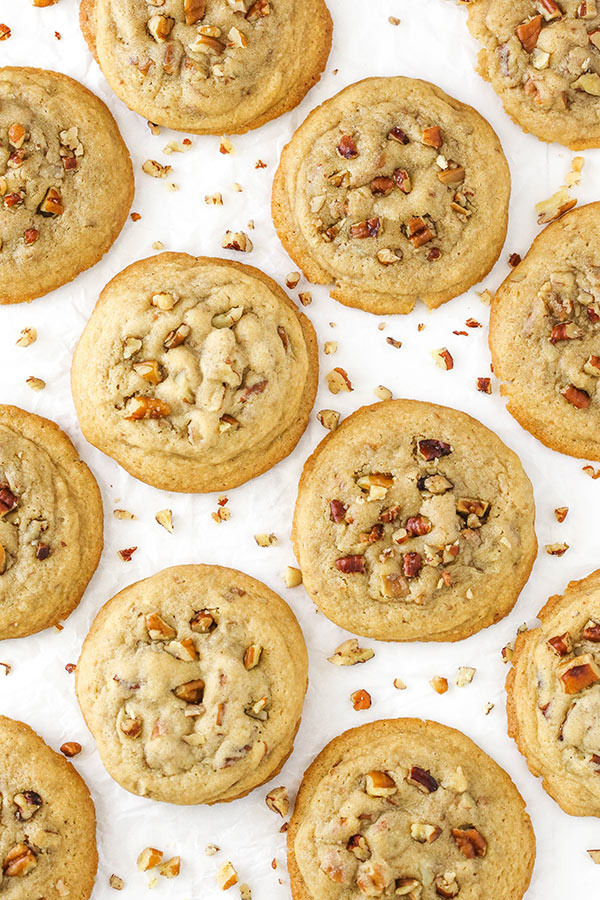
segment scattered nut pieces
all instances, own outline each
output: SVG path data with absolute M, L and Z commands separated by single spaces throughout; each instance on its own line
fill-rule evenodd
M 223 198 L 221 193 L 217 192 L 209 195 L 205 195 L 204 200 L 206 204 L 210 205 L 214 205 L 223 206 Z
M 162 851 L 151 847 L 146 847 L 139 855 L 137 861 L 137 868 L 141 871 L 148 871 L 158 866 L 162 862 L 163 856 Z
M 569 548 L 569 545 L 563 542 L 564 543 L 558 543 L 548 544 L 544 547 L 547 554 L 555 556 L 560 556 L 564 555 Z
M 375 395 L 381 400 L 384 401 L 391 400 L 393 396 L 392 391 L 382 385 L 378 385 L 374 390 Z
M 560 523 L 564 522 L 567 516 L 569 509 L 568 507 L 559 507 L 554 510 L 555 519 Z
M 590 857 L 595 864 L 600 864 L 600 849 L 591 849 L 586 851 Z
M 302 583 L 302 573 L 300 569 L 288 565 L 283 575 L 284 582 L 288 588 L 298 587 Z
M 288 791 L 284 785 L 273 789 L 266 795 L 265 800 L 267 807 L 272 811 L 278 814 L 284 819 L 288 814 L 290 805 Z
M 405 683 L 401 678 L 397 677 L 393 680 L 393 686 L 398 690 L 405 690 L 407 687 Z
M 459 667 L 455 683 L 458 687 L 462 687 L 470 684 L 473 680 L 476 670 L 474 667 L 466 666 Z
M 29 376 L 26 380 L 27 385 L 33 390 L 37 392 L 43 390 L 46 386 L 46 382 L 40 378 L 33 376 Z
M 397 785 L 393 778 L 387 772 L 379 771 L 371 771 L 365 775 L 365 791 L 369 796 L 378 797 L 389 797 L 396 793 L 398 789 Z
M 180 873 L 180 856 L 175 856 L 161 864 L 159 870 L 159 874 L 164 877 L 171 879 L 177 877 Z
M 252 893 L 250 888 L 247 883 L 240 884 L 240 900 L 252 900 Z
M 227 229 L 221 243 L 222 248 L 242 252 L 251 252 L 253 249 L 253 245 L 249 237 L 243 232 L 233 232 Z
M 27 347 L 33 344 L 37 339 L 37 330 L 32 327 L 27 327 L 22 329 L 19 337 L 16 342 L 17 345 L 23 347 Z
M 115 890 L 120 891 L 124 889 L 125 884 L 122 878 L 121 878 L 115 874 L 111 874 L 109 881 L 109 886 Z
M 369 709 L 371 706 L 371 695 L 366 690 L 361 689 L 354 692 L 350 695 L 350 699 L 353 705 L 354 711 L 359 711 Z
M 205 849 L 204 853 L 208 856 L 210 856 L 214 855 L 220 851 L 219 847 L 213 844 L 208 844 Z
M 164 166 L 155 160 L 149 159 L 142 164 L 142 170 L 147 174 L 155 178 L 165 178 L 172 168 L 172 167 L 168 165 Z
M 326 379 L 330 393 L 336 395 L 341 392 L 350 392 L 354 389 L 346 371 L 340 367 L 335 367 L 331 372 L 326 375 Z
M 394 16 L 389 16 L 388 18 L 388 22 L 393 25 L 397 26 L 401 24 L 401 20 L 398 18 Z
M 338 349 L 338 341 L 326 341 L 324 344 L 324 354 L 329 355 L 336 353 Z
M 434 676 L 429 682 L 432 688 L 439 694 L 444 694 L 448 689 L 448 681 L 445 677 L 439 676 Z
M 114 509 L 113 514 L 115 518 L 123 520 L 123 519 L 132 520 L 136 519 L 136 515 L 127 510 L 123 509 Z
M 268 534 L 264 533 L 254 534 L 254 538 L 258 546 L 265 548 L 267 547 L 274 546 L 278 544 L 278 540 L 275 534 L 273 533 Z
M 77 742 L 71 741 L 73 742 L 66 742 L 61 745 L 60 750 L 67 758 L 72 758 L 82 752 L 82 746 Z
M 328 661 L 333 664 L 340 666 L 348 666 L 363 663 L 374 657 L 375 653 L 371 648 L 364 648 L 360 647 L 356 638 L 352 638 L 345 641 L 337 647 L 332 656 L 328 657 Z
M 477 379 L 476 386 L 478 391 L 488 394 L 492 393 L 491 379 L 488 377 L 478 377 Z
M 222 891 L 226 891 L 238 882 L 237 872 L 231 862 L 227 861 L 220 867 L 217 873 L 217 882 Z
M 311 292 L 305 291 L 307 292 L 299 292 L 298 296 L 300 301 L 303 306 L 309 306 L 312 302 L 312 296 Z
M 387 337 L 386 338 L 386 342 L 392 346 L 398 349 L 402 348 L 402 341 L 396 339 L 390 336 L 389 336 Z
M 131 561 L 133 555 L 138 548 L 137 547 L 128 548 L 124 549 L 118 551 L 118 554 L 122 561 L 127 562 Z
M 174 533 L 174 528 L 172 520 L 172 510 L 168 509 L 164 509 L 156 513 L 155 518 L 158 524 L 164 528 L 170 533 Z
M 297 286 L 299 282 L 301 277 L 299 272 L 290 272 L 286 277 L 285 281 L 286 285 L 289 289 L 293 289 Z
M 594 469 L 594 467 L 590 465 L 585 465 L 587 466 L 582 467 L 582 471 L 591 478 L 595 480 L 600 478 L 600 469 Z
M 333 432 L 338 426 L 340 417 L 340 413 L 334 410 L 328 409 L 319 411 L 316 415 L 317 419 L 323 427 Z
M 453 358 L 447 348 L 441 348 L 431 352 L 431 354 L 437 366 L 443 369 L 448 370 L 453 369 L 454 363 Z

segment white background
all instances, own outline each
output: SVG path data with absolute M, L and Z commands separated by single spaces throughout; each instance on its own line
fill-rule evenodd
M 485 286 L 495 288 L 508 272 L 507 255 L 525 252 L 538 229 L 533 204 L 556 191 L 570 167 L 571 152 L 525 135 L 503 112 L 498 98 L 474 71 L 477 48 L 466 29 L 465 11 L 446 0 L 328 0 L 334 19 L 334 46 L 325 75 L 297 110 L 244 137 L 234 137 L 235 155 L 220 155 L 218 137 L 192 137 L 193 147 L 186 155 L 165 156 L 161 151 L 170 139 L 184 137 L 164 130 L 158 137 L 113 95 L 79 35 L 77 0 L 60 0 L 54 8 L 34 9 L 28 0 L 0 0 L 0 21 L 12 27 L 12 39 L 0 43 L 0 64 L 51 67 L 81 80 L 111 107 L 135 161 L 136 195 L 132 209 L 143 215 L 138 223 L 129 222 L 103 262 L 53 294 L 32 303 L 1 308 L 0 400 L 54 419 L 66 430 L 99 480 L 105 505 L 105 548 L 101 564 L 81 604 L 62 630 L 0 644 L 0 659 L 13 665 L 9 677 L 0 677 L 0 712 L 26 721 L 56 749 L 64 740 L 79 740 L 84 749 L 74 762 L 90 787 L 97 808 L 100 864 L 94 899 L 115 897 L 107 882 L 112 871 L 126 880 L 124 896 L 146 897 L 148 877 L 136 871 L 136 854 L 149 843 L 183 859 L 181 876 L 172 882 L 161 878 L 155 896 L 180 899 L 221 897 L 214 875 L 223 859 L 231 859 L 256 900 L 287 900 L 289 893 L 281 819 L 264 806 L 265 786 L 243 800 L 213 808 L 169 806 L 130 796 L 107 777 L 78 709 L 66 663 L 76 662 L 85 633 L 99 607 L 121 588 L 170 564 L 202 562 L 236 566 L 267 583 L 290 603 L 302 624 L 310 654 L 310 683 L 303 720 L 292 758 L 271 786 L 285 784 L 293 797 L 305 768 L 325 743 L 342 730 L 381 717 L 423 715 L 462 729 L 509 771 L 528 803 L 538 841 L 538 857 L 527 900 L 598 896 L 600 873 L 585 852 L 600 845 L 600 826 L 595 820 L 570 818 L 545 794 L 506 734 L 503 685 L 506 671 L 499 652 L 523 621 L 531 622 L 549 594 L 562 591 L 569 579 L 582 577 L 598 567 L 600 483 L 582 473 L 583 462 L 547 450 L 508 416 L 494 380 L 492 397 L 475 391 L 476 377 L 488 375 L 487 308 L 473 291 L 430 314 L 421 306 L 411 316 L 378 318 L 330 300 L 326 289 L 300 282 L 299 290 L 311 290 L 315 301 L 308 309 L 322 345 L 326 339 L 339 341 L 337 356 L 321 356 L 320 388 L 315 410 L 332 407 L 345 414 L 376 399 L 372 389 L 383 383 L 397 396 L 431 400 L 465 410 L 495 430 L 519 454 L 535 488 L 540 556 L 513 613 L 499 624 L 459 644 L 387 644 L 365 641 L 377 654 L 367 665 L 339 669 L 326 660 L 347 634 L 316 612 L 302 587 L 286 590 L 280 575 L 293 560 L 289 527 L 302 463 L 325 433 L 315 417 L 292 455 L 263 476 L 229 493 L 230 521 L 218 525 L 211 519 L 218 495 L 170 495 L 139 483 L 84 441 L 75 417 L 68 380 L 72 351 L 103 285 L 127 264 L 153 253 L 152 243 L 160 239 L 168 250 L 240 258 L 261 268 L 280 282 L 295 268 L 281 247 L 269 218 L 270 185 L 281 148 L 312 107 L 346 85 L 365 76 L 402 74 L 426 78 L 485 114 L 500 136 L 512 170 L 513 188 L 508 242 Z M 254 252 L 243 257 L 220 249 L 224 229 L 242 230 L 254 218 Z M 579 202 L 600 199 L 599 151 L 587 151 Z M 172 165 L 177 194 L 140 171 L 147 157 Z M 347 369 L 355 390 L 333 398 L 323 377 L 336 364 Z M 348 697 L 358 687 L 370 690 L 374 703 L 368 712 L 354 712 Z M 451 373 L 436 368 L 429 351 L 447 345 L 456 363 Z M 459 665 L 476 666 L 475 682 L 459 690 L 453 682 Z M 156 510 L 172 508 L 176 533 L 170 535 L 153 520 Z M 21 328 L 36 326 L 39 341 L 27 349 L 15 346 Z M 545 543 L 566 540 L 571 547 L 562 559 L 544 554 Z M 278 547 L 259 549 L 252 535 L 264 531 L 278 534 Z M 428 684 L 434 674 L 447 675 L 452 686 L 439 697 Z M 484 324 L 466 337 L 453 335 L 471 315 Z M 45 379 L 47 388 L 36 394 L 24 383 L 30 374 Z M 135 512 L 135 522 L 114 520 L 115 505 Z M 116 550 L 138 545 L 131 563 L 122 563 Z M 222 191 L 224 207 L 206 206 L 204 196 Z M 571 508 L 564 524 L 558 525 L 552 511 L 563 504 Z M 209 841 L 223 848 L 218 856 L 206 857 L 203 849 Z M 385 343 L 387 334 L 404 342 L 400 350 Z M 409 687 L 401 693 L 391 684 L 398 675 Z M 389 14 L 402 19 L 398 28 L 388 23 Z M 487 717 L 483 709 L 489 701 L 496 705 Z M 232 191 L 234 181 L 244 186 L 242 194 Z M 255 170 L 259 157 L 268 168 Z

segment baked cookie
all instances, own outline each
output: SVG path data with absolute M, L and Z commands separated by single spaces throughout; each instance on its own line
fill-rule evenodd
M 535 838 L 523 799 L 507 773 L 461 732 L 437 723 L 409 718 L 377 721 L 345 732 L 327 745 L 305 773 L 288 832 L 288 862 L 293 900 L 360 900 L 403 896 L 408 900 L 437 900 L 445 898 L 520 900 L 529 883 L 535 856 Z
M 3 67 L 0 74 L 0 304 L 28 301 L 54 290 L 97 262 L 112 245 L 125 223 L 134 193 L 133 171 L 130 158 L 115 121 L 104 103 L 80 83 L 60 73 L 31 68 Z
M 600 569 L 586 578 L 569 584 L 563 596 L 552 596 L 538 615 L 542 626 L 517 635 L 512 666 L 506 681 L 507 695 L 508 729 L 535 776 L 542 776 L 544 789 L 568 814 L 582 816 L 600 816 L 600 728 L 598 714 L 600 706 Z
M 332 21 L 324 0 L 150 0 L 81 0 L 80 23 L 85 38 L 114 92 L 133 110 L 162 126 L 199 134 L 243 133 L 257 127 L 295 107 L 319 79 L 331 49 Z
M 239 798 L 276 775 L 291 752 L 307 685 L 307 655 L 302 633 L 293 613 L 280 597 L 257 580 L 234 570 L 215 566 L 189 565 L 171 568 L 127 587 L 101 608 L 84 643 L 77 669 L 76 691 L 86 721 L 97 742 L 100 756 L 110 775 L 129 792 L 176 804 L 215 803 Z
M 92 892 L 98 861 L 96 845 L 96 823 L 94 806 L 87 787 L 73 766 L 62 756 L 54 751 L 26 724 L 0 716 L 0 894 L 5 900 L 44 900 L 87 900 Z
M 272 212 L 276 230 L 287 252 L 311 282 L 336 285 L 330 294 L 342 303 L 378 314 L 409 313 L 418 299 L 434 308 L 462 293 L 489 273 L 505 241 L 511 176 L 499 140 L 489 124 L 474 110 L 427 82 L 402 77 L 365 79 L 346 88 L 313 111 L 285 146 L 273 184 Z
M 73 395 L 81 426 L 88 440 L 138 478 L 164 490 L 204 492 L 228 490 L 269 469 L 293 450 L 308 422 L 316 392 L 318 376 L 318 353 L 314 328 L 277 285 L 258 269 L 233 262 L 174 253 L 166 253 L 131 264 L 105 287 L 76 349 L 72 369 Z
M 536 548 L 533 490 L 517 456 L 491 431 L 461 411 L 412 400 L 392 400 L 359 409 L 322 441 L 305 465 L 300 482 L 293 527 L 294 546 L 307 592 L 326 616 L 348 631 L 381 640 L 452 641 L 462 639 L 503 618 L 513 607 L 534 563 Z
M 492 304 L 489 339 L 495 374 L 503 382 L 501 390 L 508 398 L 507 409 L 523 426 L 550 448 L 578 457 L 600 460 L 600 284 L 600 272 L 597 265 L 600 246 L 600 203 L 594 203 L 574 210 L 546 227 L 535 240 L 525 258 L 510 274 L 498 290 Z
M 468 5 L 470 31 L 481 44 L 478 71 L 492 86 L 501 99 L 507 113 L 524 131 L 532 133 L 543 141 L 556 141 L 577 150 L 600 146 L 600 8 L 594 0 L 473 0 Z
M 15 407 L 0 405 L 0 639 L 16 638 L 36 633 L 65 619 L 78 604 L 98 564 L 103 546 L 103 512 L 100 492 L 94 477 L 65 433 L 53 422 Z

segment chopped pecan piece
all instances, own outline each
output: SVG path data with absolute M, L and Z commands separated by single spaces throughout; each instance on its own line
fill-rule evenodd
M 202 633 L 208 633 L 215 629 L 217 625 L 213 616 L 206 608 L 197 612 L 195 612 L 189 623 L 192 631 Z
M 410 177 L 408 173 L 405 169 L 398 168 L 394 170 L 392 176 L 393 180 L 401 191 L 406 194 L 410 193 L 412 189 L 412 185 Z
M 336 569 L 345 574 L 349 574 L 358 573 L 363 574 L 366 570 L 366 562 L 364 556 L 360 555 L 350 555 L 345 557 L 339 558 L 335 562 Z
M 17 496 L 6 486 L 0 486 L 0 519 L 17 507 L 19 500 Z
M 600 376 L 600 356 L 590 355 L 583 368 L 586 373 L 592 375 L 596 377 Z
M 268 383 L 268 379 L 263 379 L 250 386 L 246 387 L 240 396 L 240 402 L 243 403 L 247 402 L 250 398 L 264 392 Z
M 580 656 L 576 657 L 567 663 L 562 670 L 559 677 L 562 683 L 564 693 L 568 695 L 573 695 L 579 693 L 600 680 L 600 671 L 591 654 L 583 654 Z
M 205 685 L 204 681 L 201 679 L 197 679 L 184 683 L 176 687 L 172 691 L 177 698 L 189 703 L 196 704 L 201 703 L 203 698 Z
M 450 185 L 461 183 L 465 177 L 465 171 L 463 167 L 459 165 L 452 166 L 454 167 L 449 166 L 445 169 L 439 172 L 437 177 L 443 184 Z
M 450 872 L 443 875 L 438 875 L 435 879 L 434 883 L 436 892 L 437 895 L 444 898 L 455 898 L 458 894 L 460 889 L 454 873 Z
M 5 876 L 10 877 L 19 877 L 27 875 L 37 864 L 37 857 L 31 848 L 26 843 L 18 843 L 12 847 L 4 859 L 2 866 L 2 870 Z
M 531 53 L 536 46 L 541 31 L 543 19 L 541 15 L 538 15 L 516 27 L 516 35 L 525 51 Z
M 243 659 L 243 663 L 246 670 L 254 668 L 259 664 L 263 648 L 257 644 L 252 644 L 245 651 Z
M 164 620 L 157 612 L 145 615 L 145 623 L 150 639 L 159 641 L 166 640 L 176 637 L 177 631 L 167 623 Z
M 429 794 L 437 791 L 439 786 L 437 781 L 431 774 L 429 770 L 425 770 L 418 766 L 412 766 L 408 774 L 406 779 L 408 783 L 416 787 L 424 793 Z
M 564 522 L 568 513 L 569 509 L 568 507 L 559 507 L 554 510 L 555 517 L 559 523 Z
M 141 397 L 132 397 L 127 407 L 128 414 L 125 418 L 130 420 L 155 419 L 163 418 L 169 416 L 171 412 L 171 408 L 169 404 L 155 397 L 139 396 Z
M 409 588 L 408 583 L 401 573 L 383 574 L 381 588 L 381 592 L 384 597 L 395 599 L 400 599 L 406 597 L 409 593 Z
M 491 379 L 488 377 L 478 377 L 477 379 L 476 386 L 478 391 L 488 394 L 491 394 L 492 390 L 491 383 Z
M 564 632 L 566 633 L 549 638 L 547 642 L 556 655 L 561 656 L 559 657 L 566 656 L 573 648 L 572 640 L 569 632 Z
M 268 0 L 256 0 L 250 6 L 246 15 L 246 19 L 252 21 L 266 16 L 270 14 L 270 5 Z
M 338 143 L 336 148 L 339 155 L 346 159 L 351 159 L 356 158 L 359 154 L 354 137 L 350 135 L 342 135 Z
M 421 570 L 423 564 L 421 554 L 417 552 L 408 552 L 403 555 L 403 562 L 402 566 L 404 575 L 408 578 L 416 577 Z
M 435 825 L 426 823 L 412 823 L 410 829 L 410 834 L 412 839 L 420 843 L 432 843 L 436 841 L 442 833 L 442 829 Z
M 33 228 L 29 229 L 26 229 L 24 233 L 24 240 L 25 244 L 29 246 L 36 242 L 39 237 L 39 233 L 38 229 Z
M 574 339 L 582 336 L 576 325 L 572 322 L 562 322 L 553 326 L 550 338 L 549 339 L 550 343 L 555 344 L 562 341 Z
M 381 224 L 379 217 L 375 217 L 370 219 L 362 221 L 351 226 L 349 230 L 349 234 L 351 238 L 362 239 L 378 236 Z
M 353 638 L 347 640 L 337 647 L 332 656 L 328 658 L 328 661 L 336 665 L 343 666 L 353 665 L 365 662 L 374 657 L 374 651 L 370 648 L 365 648 L 359 647 L 357 638 Z
M 142 721 L 136 718 L 124 718 L 120 725 L 120 729 L 127 737 L 134 738 L 138 737 L 141 733 L 142 729 Z
M 192 25 L 199 21 L 204 17 L 206 9 L 206 0 L 184 0 L 184 5 L 185 21 L 187 25 Z
M 378 176 L 371 181 L 370 186 L 371 192 L 375 195 L 381 195 L 386 196 L 392 192 L 394 188 L 394 179 L 386 176 Z
M 347 511 L 347 507 L 340 501 L 335 499 L 330 501 L 329 507 L 330 511 L 330 517 L 333 522 L 338 523 L 344 521 L 345 515 Z
M 538 3 L 541 8 L 544 18 L 548 21 L 562 17 L 563 13 L 555 0 L 538 0 Z
M 430 146 L 436 149 L 440 149 L 443 144 L 443 138 L 441 130 L 437 125 L 424 129 L 422 141 L 425 145 Z
M 561 392 L 565 399 L 575 407 L 578 409 L 584 409 L 590 406 L 591 400 L 590 395 L 584 390 L 577 388 L 571 384 Z
M 272 811 L 284 818 L 288 814 L 290 805 L 288 791 L 286 787 L 282 786 L 273 789 L 266 795 L 265 800 L 267 807 Z
M 348 841 L 346 847 L 349 851 L 353 853 L 356 858 L 362 861 L 369 859 L 371 854 L 367 840 L 362 834 L 353 834 Z
M 13 801 L 17 807 L 15 818 L 21 822 L 31 820 L 42 805 L 42 797 L 37 793 L 30 790 L 26 790 L 16 795 L 13 799 Z
M 61 745 L 60 750 L 67 758 L 72 758 L 82 752 L 82 746 L 77 742 L 72 741 L 70 742 L 66 742 Z
M 51 187 L 47 191 L 44 198 L 37 209 L 42 216 L 48 217 L 61 215 L 64 211 L 64 207 L 60 192 L 55 188 Z
M 600 642 L 600 624 L 590 620 L 585 627 L 583 631 L 583 635 L 584 639 L 594 643 Z
M 163 380 L 161 370 L 159 364 L 156 360 L 145 360 L 138 363 L 134 363 L 133 366 L 134 371 L 142 378 L 152 384 L 157 385 Z
M 471 824 L 467 824 L 457 828 L 453 828 L 451 833 L 460 851 L 467 859 L 482 858 L 485 856 L 487 849 L 487 843 L 485 839 L 477 829 Z
M 392 795 L 397 792 L 398 788 L 394 779 L 387 772 L 379 771 L 371 771 L 365 775 L 365 791 L 369 796 L 378 797 L 387 797 Z
M 423 516 L 420 515 L 412 517 L 406 520 L 405 527 L 409 537 L 423 536 L 431 532 L 432 528 L 432 524 L 430 520 Z
M 482 519 L 488 513 L 490 504 L 488 502 L 477 499 L 467 498 L 458 498 L 456 505 L 456 510 L 459 515 L 467 518 L 472 515 L 476 516 L 477 518 Z
M 148 871 L 158 866 L 161 862 L 163 857 L 163 853 L 155 848 L 147 847 L 139 854 L 137 861 L 137 867 L 139 871 Z
M 172 30 L 175 23 L 174 19 L 170 17 L 159 15 L 154 15 L 147 21 L 147 29 L 157 42 L 162 43 L 166 41 Z
M 37 546 L 35 555 L 38 560 L 42 561 L 48 558 L 51 554 L 51 548 L 47 544 L 40 542 Z
M 424 459 L 428 461 L 447 456 L 452 452 L 452 448 L 450 444 L 436 439 L 426 439 L 418 441 L 418 448 L 419 452 Z
M 409 137 L 406 134 L 400 127 L 394 126 L 388 133 L 388 139 L 394 140 L 404 145 L 408 144 L 410 141 Z
M 419 490 L 424 490 L 434 494 L 441 494 L 452 488 L 453 484 L 443 475 L 439 474 L 432 474 L 419 479 L 418 482 L 418 486 Z
M 436 236 L 427 222 L 421 217 L 412 217 L 407 223 L 405 227 L 407 237 L 414 247 L 418 248 L 430 241 Z
M 430 680 L 430 684 L 435 691 L 440 695 L 446 693 L 448 689 L 448 681 L 446 677 L 440 676 L 435 676 Z
M 396 879 L 394 894 L 397 896 L 402 896 L 407 897 L 407 900 L 419 900 L 420 896 L 421 896 L 422 886 L 421 882 L 414 878 L 410 877 L 403 877 Z
M 8 136 L 9 144 L 15 149 L 20 149 L 25 141 L 27 133 L 23 125 L 19 123 L 12 123 L 8 129 Z

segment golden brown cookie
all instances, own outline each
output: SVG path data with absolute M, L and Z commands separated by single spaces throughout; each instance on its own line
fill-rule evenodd
M 134 193 L 133 173 L 130 158 L 115 121 L 104 103 L 80 83 L 60 73 L 31 68 L 3 67 L 0 74 L 0 304 L 28 301 L 54 290 L 97 262 L 112 245 L 125 223 Z
M 334 284 L 331 295 L 345 304 L 379 314 L 409 313 L 418 299 L 434 308 L 467 290 L 487 274 L 498 257 L 505 240 L 511 177 L 499 140 L 487 121 L 472 109 L 428 82 L 402 77 L 366 79 L 348 87 L 312 111 L 283 150 L 273 186 L 272 212 L 276 230 L 287 252 L 313 283 Z
M 600 729 L 598 711 L 600 704 L 600 570 L 581 580 L 570 582 L 564 594 L 551 597 L 538 615 L 542 625 L 517 635 L 511 669 L 506 680 L 507 696 L 508 729 L 535 776 L 541 776 L 544 789 L 568 814 L 580 816 L 600 816 Z
M 77 668 L 77 695 L 88 726 L 97 741 L 100 756 L 110 775 L 130 792 L 176 804 L 214 803 L 237 799 L 276 775 L 291 752 L 307 685 L 307 655 L 301 629 L 287 604 L 263 584 L 235 570 L 215 566 L 187 565 L 167 569 L 124 589 L 101 609 L 86 639 Z
M 294 449 L 308 422 L 317 388 L 318 354 L 314 328 L 274 281 L 253 267 L 229 261 L 169 252 L 131 264 L 105 287 L 76 349 L 72 369 L 72 388 L 77 413 L 86 438 L 140 479 L 162 489 L 193 492 L 228 490 L 271 468 Z
M 594 0 L 472 0 L 468 6 L 470 31 L 481 42 L 478 71 L 492 86 L 502 101 L 506 111 L 523 130 L 532 133 L 545 142 L 556 141 L 577 150 L 600 146 L 600 122 L 598 115 L 600 87 L 600 9 Z
M 438 900 L 444 898 L 519 900 L 528 887 L 535 857 L 535 838 L 523 799 L 507 773 L 461 732 L 429 720 L 400 719 L 377 721 L 345 732 L 327 745 L 304 774 L 288 832 L 288 862 L 293 900 L 358 900 L 404 896 L 408 900 Z
M 62 756 L 54 751 L 26 724 L 0 716 L 0 894 L 4 900 L 81 900 L 87 900 L 92 892 L 98 861 L 96 846 L 96 823 L 94 806 L 86 785 L 72 765 Z
M 537 551 L 532 487 L 515 453 L 481 423 L 460 411 L 414 400 L 392 400 L 359 409 L 321 442 L 305 465 L 299 487 L 293 526 L 294 547 L 308 594 L 327 617 L 348 631 L 382 640 L 460 640 L 508 615 L 529 575 Z
M 157 4 L 142 0 L 81 0 L 80 23 L 86 41 L 113 90 L 130 108 L 159 125 L 199 134 L 243 133 L 258 127 L 298 105 L 323 72 L 330 51 L 332 35 L 332 21 L 324 0 L 167 0 Z
M 551 448 L 578 457 L 600 460 L 600 272 L 597 265 L 600 242 L 600 203 L 593 203 L 574 210 L 547 226 L 535 240 L 525 258 L 509 275 L 498 290 L 492 304 L 489 339 L 495 375 L 503 382 L 501 390 L 508 398 L 507 410 L 532 434 Z
M 94 477 L 65 433 L 53 422 L 13 406 L 0 406 L 0 639 L 20 637 L 40 631 L 65 619 L 78 604 L 98 564 L 103 546 L 103 512 L 100 492 Z

